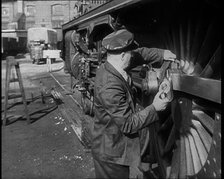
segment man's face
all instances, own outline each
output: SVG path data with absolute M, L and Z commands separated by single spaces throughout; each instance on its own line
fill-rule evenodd
M 132 52 L 131 51 L 127 51 L 126 53 L 125 51 L 125 54 L 123 58 L 124 58 L 124 70 L 125 70 L 129 67 L 131 60 L 132 56 Z

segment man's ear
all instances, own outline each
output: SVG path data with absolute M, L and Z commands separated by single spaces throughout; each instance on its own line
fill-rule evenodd
M 125 55 L 125 52 L 123 52 L 122 51 L 121 56 L 122 62 Z

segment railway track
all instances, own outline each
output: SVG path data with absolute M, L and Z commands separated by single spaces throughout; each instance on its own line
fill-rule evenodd
M 66 85 L 61 83 L 59 78 L 62 78 L 56 74 L 58 73 L 49 73 L 52 78 L 56 83 L 54 90 L 54 94 L 53 95 L 58 105 L 58 108 L 63 117 L 68 121 L 80 141 L 87 150 L 90 149 L 91 143 L 90 145 L 91 137 L 89 131 L 90 126 L 92 121 L 91 117 L 84 114 L 80 103 L 77 98 L 79 94 L 79 91 L 75 90 L 75 92 L 72 92 L 65 88 L 69 85 L 68 84 Z

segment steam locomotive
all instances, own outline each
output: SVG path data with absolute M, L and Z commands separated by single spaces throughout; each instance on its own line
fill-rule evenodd
M 158 163 L 158 168 L 159 172 L 155 173 L 154 177 L 163 178 L 221 178 L 221 66 L 221 31 L 220 22 L 222 21 L 220 12 L 221 8 L 221 1 L 203 0 L 113 0 L 63 25 L 63 49 L 62 51 L 66 69 L 72 76 L 78 80 L 78 83 L 74 84 L 82 93 L 82 106 L 85 113 L 94 116 L 94 103 L 93 99 L 94 85 L 94 79 L 97 68 L 106 60 L 106 54 L 101 44 L 103 38 L 110 33 L 124 27 L 134 33 L 136 40 L 140 46 L 161 48 L 170 50 L 177 55 L 177 59 L 181 61 L 181 65 L 174 62 L 164 64 L 162 67 L 142 65 L 137 67 L 132 70 L 132 75 L 138 96 L 138 109 L 141 109 L 149 104 L 158 90 L 158 86 L 164 79 L 168 79 L 170 83 L 173 96 L 173 100 L 165 111 L 159 114 L 160 118 L 159 122 L 154 123 L 141 133 L 141 153 L 143 160 Z

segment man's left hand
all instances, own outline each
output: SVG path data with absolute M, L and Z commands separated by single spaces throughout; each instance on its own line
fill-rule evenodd
M 164 50 L 164 58 L 163 56 L 164 60 L 170 61 L 174 61 L 176 59 L 176 55 L 169 50 Z

